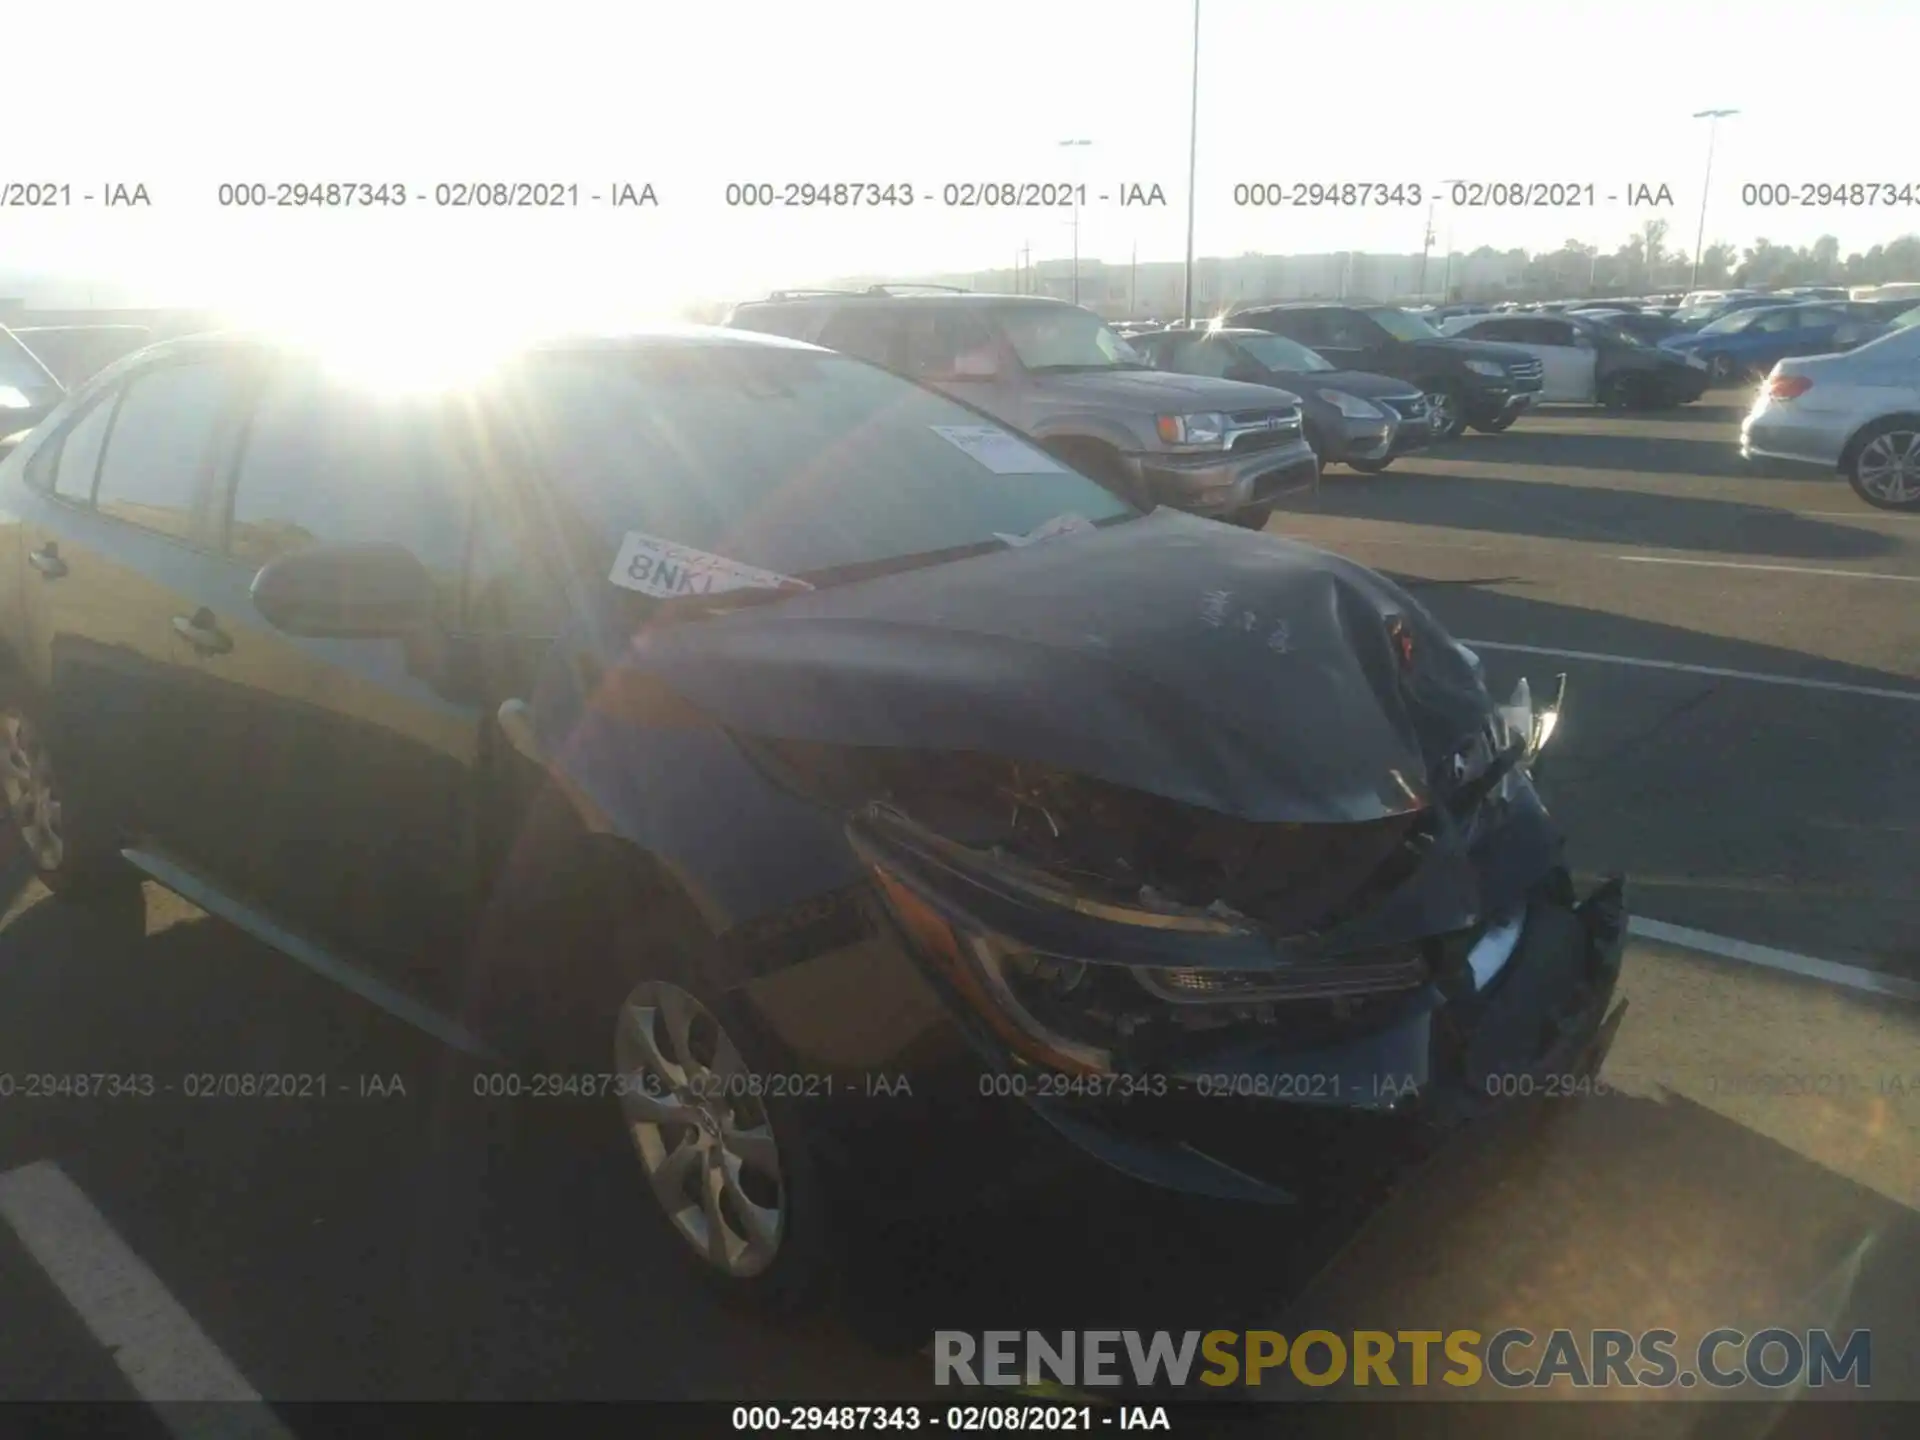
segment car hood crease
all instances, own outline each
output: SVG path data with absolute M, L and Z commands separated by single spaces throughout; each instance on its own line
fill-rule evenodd
M 611 662 L 588 702 L 647 723 L 711 723 L 758 737 L 852 746 L 983 753 L 1081 774 L 1256 822 L 1364 822 L 1424 807 L 1431 770 L 1485 722 L 1489 699 L 1467 660 L 1412 597 L 1368 570 L 1309 547 L 1168 511 L 1086 534 L 815 592 L 740 613 L 643 629 Z

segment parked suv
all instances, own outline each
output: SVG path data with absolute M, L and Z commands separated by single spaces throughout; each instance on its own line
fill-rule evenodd
M 1300 398 L 1289 392 L 1228 380 L 1156 372 L 1095 313 L 1062 301 L 1038 297 L 959 293 L 901 294 L 881 289 L 865 292 L 786 294 L 737 306 L 728 324 L 808 341 L 886 366 L 967 403 L 1034 438 L 1050 452 L 1145 510 L 1161 504 L 1258 528 L 1265 526 L 1278 496 L 1318 487 L 1318 463 L 1305 438 Z
M 1324 1169 L 1298 1129 L 1331 1124 L 1355 1140 L 1437 1132 L 1598 1064 L 1612 1035 L 1625 909 L 1617 880 L 1580 900 L 1528 771 L 1552 726 L 1524 694 L 1497 705 L 1476 661 L 1401 587 L 1333 554 L 1164 509 L 1147 516 L 979 413 L 859 360 L 771 337 L 717 331 L 556 340 L 506 355 L 468 384 L 378 392 L 301 352 L 225 336 L 162 343 L 97 375 L 0 464 L 0 782 L 36 870 L 65 901 L 109 893 L 143 873 L 439 1038 L 516 1067 L 463 1094 L 539 1095 L 525 1121 L 548 1127 L 570 1108 L 638 1161 L 631 1183 L 671 1249 L 740 1296 L 797 1302 L 890 1213 L 1079 1149 L 1148 1184 L 1277 1204 Z M 388 375 L 405 349 L 365 336 Z
M 1437 434 L 1450 439 L 1470 425 L 1485 432 L 1503 431 L 1538 398 L 1544 369 L 1538 359 L 1524 351 L 1478 342 L 1449 339 L 1409 311 L 1390 306 L 1298 302 L 1240 310 L 1226 320 L 1228 326 L 1268 330 L 1299 342 L 1341 368 L 1383 374 L 1413 383 L 1427 395 Z

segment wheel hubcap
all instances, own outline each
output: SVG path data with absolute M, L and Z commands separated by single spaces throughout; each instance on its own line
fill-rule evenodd
M 1454 418 L 1451 397 L 1443 392 L 1428 395 L 1429 417 L 1430 428 L 1435 434 L 1442 433 L 1451 428 Z
M 1920 431 L 1891 431 L 1873 438 L 1863 449 L 1855 466 L 1861 489 L 1886 503 L 1904 504 L 1920 501 Z
M 22 715 L 10 712 L 0 716 L 0 788 L 21 837 L 41 870 L 57 869 L 65 853 L 61 825 L 61 804 L 55 785 L 51 758 L 31 722 Z
M 615 1036 L 615 1057 L 625 1121 L 656 1197 L 679 1235 L 709 1264 L 732 1277 L 746 1278 L 763 1272 L 776 1257 L 785 1229 L 785 1191 L 772 1124 L 739 1050 L 711 1011 L 693 994 L 668 982 L 648 981 L 635 986 L 621 1008 Z

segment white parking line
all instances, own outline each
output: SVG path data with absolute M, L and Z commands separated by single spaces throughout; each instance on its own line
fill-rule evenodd
M 181 1440 L 246 1437 L 250 1440 L 293 1440 L 256 1391 L 57 1164 L 42 1159 L 0 1176 L 0 1213 L 137 1392 Z
M 1792 574 L 1904 583 L 1920 583 L 1920 575 L 1905 575 L 1826 568 L 1653 556 L 1617 555 L 1610 557 L 1623 563 L 1654 564 Z
M 1920 1003 L 1920 981 L 1809 956 L 1789 951 L 1638 916 L 1629 918 L 1629 931 L 1643 938 L 1765 968 L 1813 978 L 1850 989 Z
M 1797 688 L 1856 695 L 1910 703 L 1920 703 L 1920 689 L 1906 691 L 1665 661 L 1606 653 L 1476 639 L 1464 639 L 1460 642 L 1475 650 L 1501 651 L 1580 660 Z

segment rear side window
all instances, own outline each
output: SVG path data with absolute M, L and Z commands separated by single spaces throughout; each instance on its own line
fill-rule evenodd
M 236 558 L 254 566 L 311 544 L 385 541 L 405 546 L 433 572 L 446 596 L 456 595 L 464 565 L 468 518 L 457 430 L 445 405 L 431 400 L 383 400 L 338 386 L 303 368 L 281 372 L 263 388 L 249 422 L 237 465 L 226 548 Z
M 95 479 L 113 413 L 117 393 L 110 393 L 99 398 L 65 434 L 61 440 L 51 468 L 51 488 L 57 496 L 79 503 L 91 503 Z
M 138 374 L 129 382 L 115 411 L 99 470 L 95 502 L 100 514 L 183 540 L 191 534 L 194 508 L 222 424 L 235 394 L 236 368 L 218 360 L 175 362 Z
M 942 309 L 926 308 L 911 316 L 905 326 L 899 353 L 899 369 L 917 378 L 938 378 L 953 375 L 960 367 L 963 358 L 996 359 L 994 336 L 980 317 L 948 308 Z
M 900 359 L 902 330 L 899 312 L 879 313 L 871 309 L 864 310 L 846 309 L 833 314 L 821 329 L 817 342 L 823 347 L 888 367 L 894 366 Z

